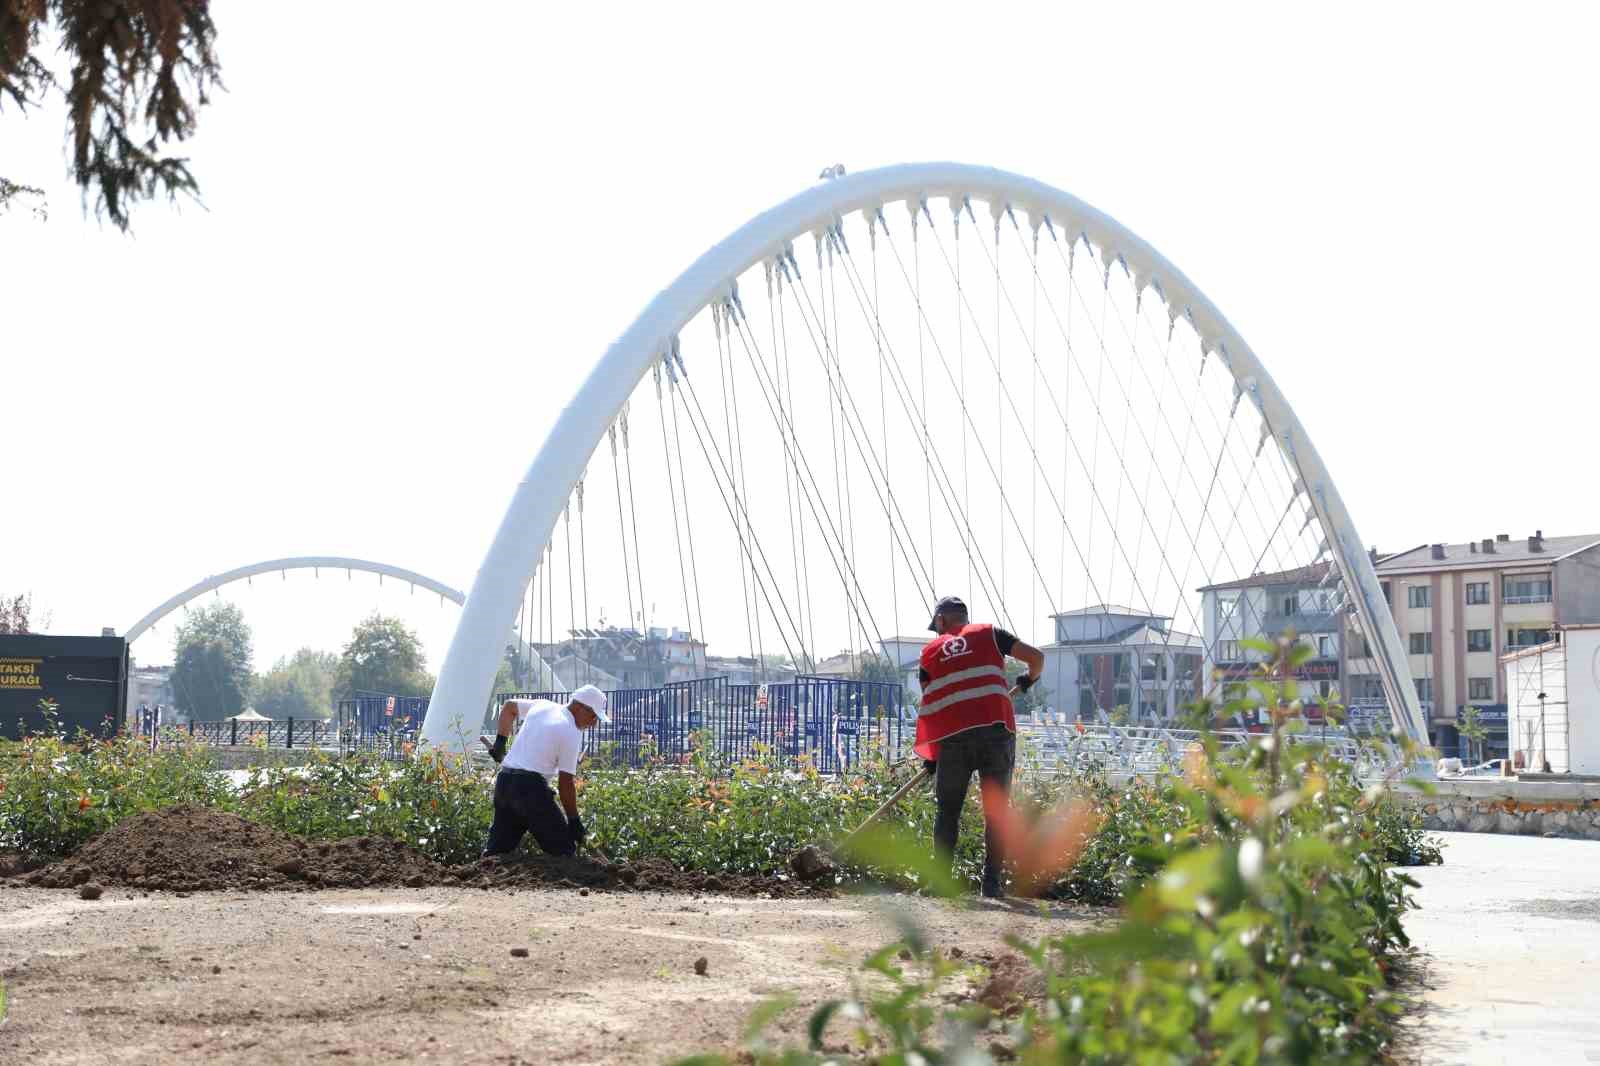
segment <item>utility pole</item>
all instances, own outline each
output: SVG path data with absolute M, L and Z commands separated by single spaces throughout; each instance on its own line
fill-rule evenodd
M 1543 690 L 1536 695 L 1540 705 L 1540 751 L 1542 772 L 1551 773 L 1546 738 L 1546 727 L 1545 708 L 1546 694 Z

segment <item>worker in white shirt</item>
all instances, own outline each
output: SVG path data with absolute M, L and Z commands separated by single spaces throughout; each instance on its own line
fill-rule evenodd
M 531 832 L 543 852 L 554 855 L 573 855 L 587 835 L 576 802 L 576 771 L 582 744 L 581 732 L 606 721 L 607 697 L 594 685 L 586 685 L 573 692 L 565 706 L 543 699 L 515 699 L 504 702 L 499 717 L 496 737 L 489 754 L 500 765 L 495 784 L 492 822 L 483 855 L 505 855 L 515 850 L 525 834 Z M 507 748 L 513 725 L 520 717 L 521 726 Z M 557 778 L 557 792 L 551 792 L 550 777 Z

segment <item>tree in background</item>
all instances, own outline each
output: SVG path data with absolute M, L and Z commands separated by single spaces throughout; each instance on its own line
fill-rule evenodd
M 162 146 L 185 141 L 195 130 L 198 111 L 220 85 L 220 68 L 214 49 L 216 31 L 206 0 L 0 0 L 0 109 L 9 101 L 22 113 L 57 93 L 67 106 L 70 171 L 87 204 L 92 196 L 95 212 L 126 232 L 131 203 L 164 195 L 173 201 L 181 194 L 197 197 L 198 187 L 185 158 L 164 154 Z M 22 195 L 42 202 L 42 190 L 0 177 L 0 212 Z
M 250 693 L 253 653 L 252 634 L 239 607 L 228 602 L 220 602 L 191 611 L 179 625 L 176 632 L 172 681 L 178 706 L 197 720 L 218 720 L 240 713 L 245 707 Z
M 1457 728 L 1459 736 L 1467 742 L 1467 760 L 1474 763 L 1480 760 L 1483 742 L 1487 737 L 1487 730 L 1481 720 L 1481 712 L 1478 707 L 1469 705 L 1463 712 Z
M 814 666 L 809 661 L 809 657 L 803 655 L 801 660 L 806 660 L 805 670 L 796 665 L 786 653 L 768 653 L 760 656 L 759 661 L 764 671 L 770 676 L 791 676 L 806 672 Z
M 351 639 L 344 647 L 339 661 L 333 695 L 337 699 L 351 698 L 357 690 L 402 696 L 425 696 L 431 694 L 435 678 L 426 671 L 425 655 L 418 636 L 398 618 L 388 617 L 376 612 L 356 626 Z
M 0 596 L 0 634 L 27 634 L 33 632 L 31 627 L 32 597 L 28 594 L 19 594 L 13 597 Z
M 339 658 L 335 654 L 302 647 L 290 657 L 281 658 L 265 673 L 257 676 L 252 685 L 252 704 L 259 713 L 276 719 L 317 717 L 326 718 L 331 716 L 333 705 L 333 689 L 339 669 Z
M 898 685 L 903 684 L 902 674 L 889 657 L 880 653 L 863 652 L 859 657 L 855 672 L 855 679 L 859 681 L 889 683 Z

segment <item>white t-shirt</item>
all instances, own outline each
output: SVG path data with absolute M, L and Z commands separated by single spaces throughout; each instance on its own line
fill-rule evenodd
M 553 780 L 558 770 L 575 776 L 582 745 L 581 733 L 567 707 L 546 700 L 519 699 L 511 701 L 517 705 L 520 727 L 510 745 L 502 765 L 507 768 L 536 771 Z

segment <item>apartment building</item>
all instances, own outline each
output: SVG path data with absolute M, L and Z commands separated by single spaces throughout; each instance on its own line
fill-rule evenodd
M 1379 559 L 1376 570 L 1408 655 L 1411 674 L 1436 746 L 1453 751 L 1457 743 L 1456 724 L 1467 706 L 1478 706 L 1487 716 L 1503 720 L 1508 696 L 1499 658 L 1506 653 L 1548 642 L 1556 624 L 1600 623 L 1600 535 L 1547 537 L 1537 530 L 1532 536 L 1514 539 L 1505 534 L 1461 544 L 1427 544 Z M 1351 691 L 1376 682 L 1376 665 L 1357 648 L 1345 660 Z
M 1170 618 L 1121 605 L 1097 605 L 1054 615 L 1056 641 L 1045 645 L 1044 699 L 1049 708 L 1090 722 L 1123 709 L 1132 722 L 1149 725 L 1169 722 L 1196 697 L 1201 674 L 1202 642 L 1200 636 L 1173 629 Z
M 1319 699 L 1339 695 L 1345 699 L 1382 697 L 1381 687 L 1352 692 L 1346 683 L 1346 649 L 1352 644 L 1336 604 L 1336 594 L 1330 578 L 1330 564 L 1321 562 L 1294 569 L 1264 573 L 1200 588 L 1205 652 L 1204 677 L 1224 683 L 1251 675 L 1262 655 L 1244 646 L 1247 640 L 1275 640 L 1290 630 L 1313 651 L 1311 657 L 1295 669 L 1300 697 L 1309 707 Z
M 651 627 L 647 632 L 609 627 L 573 630 L 565 639 L 550 643 L 535 643 L 534 648 L 564 682 L 575 676 L 588 677 L 598 674 L 615 687 L 644 688 L 706 676 L 706 643 L 683 630 L 667 627 Z M 595 683 L 600 683 L 603 678 L 595 675 Z

